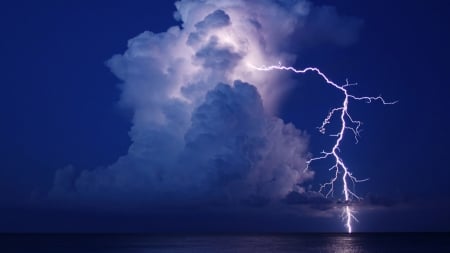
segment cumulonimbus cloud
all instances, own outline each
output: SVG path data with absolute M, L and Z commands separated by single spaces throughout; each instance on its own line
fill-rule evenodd
M 183 204 L 203 202 L 214 203 L 246 203 L 252 205 L 262 205 L 284 198 L 291 192 L 303 192 L 301 184 L 313 177 L 313 171 L 304 170 L 307 156 L 307 138 L 297 129 L 276 116 L 277 103 L 282 95 L 289 88 L 290 81 L 274 73 L 262 72 L 249 68 L 249 64 L 260 65 L 280 62 L 291 64 L 297 59 L 293 53 L 301 45 L 290 39 L 297 38 L 300 42 L 318 40 L 342 44 L 351 43 L 361 23 L 357 19 L 338 16 L 334 9 L 329 7 L 317 7 L 306 1 L 192 0 L 183 0 L 175 3 L 177 10 L 175 17 L 182 23 L 161 33 L 144 32 L 128 42 L 128 48 L 125 53 L 113 56 L 106 64 L 121 81 L 121 91 L 120 104 L 133 112 L 132 127 L 129 133 L 132 142 L 127 154 L 119 158 L 114 164 L 101 168 L 77 171 L 72 166 L 57 171 L 53 188 L 50 194 L 50 198 L 93 203 L 123 201 L 145 202 L 149 205 L 173 203 Z

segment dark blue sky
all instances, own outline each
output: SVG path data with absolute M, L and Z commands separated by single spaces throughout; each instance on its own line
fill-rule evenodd
M 253 221 L 248 211 L 234 211 L 215 227 L 211 220 L 222 219 L 220 214 L 203 211 L 191 211 L 184 215 L 154 214 L 150 218 L 144 214 L 136 215 L 104 214 L 97 210 L 81 209 L 60 211 L 58 207 L 48 208 L 28 203 L 37 195 L 41 196 L 51 189 L 55 171 L 69 164 L 85 169 L 112 164 L 122 155 L 126 154 L 130 143 L 131 112 L 118 106 L 119 97 L 118 80 L 104 64 L 112 55 L 124 52 L 129 39 L 145 31 L 161 32 L 178 23 L 173 19 L 174 5 L 169 1 L 64 1 L 16 1 L 3 4 L 0 13 L 2 59 L 0 63 L 2 89 L 0 103 L 0 231 L 123 231 L 158 231 L 165 227 L 188 231 L 193 227 L 189 220 L 203 220 L 199 227 L 206 230 L 247 231 L 335 231 L 340 229 L 340 224 L 327 225 L 330 220 L 293 221 L 276 217 L 264 227 L 256 217 Z M 450 78 L 448 74 L 450 54 L 449 15 L 450 7 L 447 1 L 412 2 L 390 1 L 313 1 L 318 5 L 327 4 L 334 5 L 340 14 L 357 17 L 364 21 L 358 40 L 351 45 L 343 47 L 325 43 L 304 48 L 298 51 L 298 66 L 318 66 L 334 80 L 342 81 L 348 78 L 361 84 L 353 91 L 359 95 L 382 95 L 400 103 L 390 106 L 360 104 L 354 106 L 353 115 L 364 122 L 362 136 L 358 145 L 346 143 L 344 157 L 356 173 L 371 180 L 358 186 L 358 192 L 369 195 L 386 206 L 405 206 L 362 215 L 361 231 L 393 231 L 450 230 L 450 189 L 448 182 L 450 175 L 450 157 L 446 152 L 450 143 L 449 128 Z M 312 82 L 312 86 L 302 85 L 294 88 L 282 103 L 279 117 L 311 133 L 311 151 L 321 151 L 321 139 L 314 131 L 331 105 L 323 104 L 321 84 L 309 76 L 295 78 Z M 315 181 L 307 183 L 316 187 L 325 174 L 318 173 Z M 272 220 L 270 214 L 263 213 L 264 220 Z M 235 227 L 229 225 L 228 221 L 242 224 Z M 164 220 L 172 220 L 168 227 Z M 88 225 L 94 220 L 94 227 Z

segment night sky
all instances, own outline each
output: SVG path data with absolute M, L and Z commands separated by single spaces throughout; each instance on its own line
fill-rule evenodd
M 184 83 L 183 71 L 194 71 L 188 66 L 163 60 L 188 52 L 166 42 L 173 33 L 163 38 L 142 32 L 165 33 L 171 26 L 180 26 L 182 22 L 174 18 L 175 6 L 172 1 L 9 1 L 0 8 L 1 39 L 0 160 L 0 232 L 340 232 L 345 231 L 337 210 L 341 196 L 338 188 L 333 199 L 324 199 L 314 192 L 331 176 L 326 163 L 314 164 L 311 169 L 314 173 L 298 176 L 299 193 L 290 188 L 296 183 L 285 165 L 301 167 L 308 152 L 315 155 L 332 144 L 333 138 L 321 135 L 316 129 L 331 108 L 339 103 L 339 96 L 314 74 L 298 75 L 287 72 L 276 72 L 275 88 L 259 88 L 255 76 L 231 86 L 231 82 L 216 86 L 246 55 L 237 49 L 222 48 L 212 40 L 201 46 L 196 40 L 213 30 L 238 23 L 225 13 L 206 11 L 192 23 L 197 37 L 191 36 L 187 47 L 195 51 L 191 59 L 196 67 L 206 69 L 209 76 L 196 75 Z M 448 153 L 450 121 L 449 115 L 450 4 L 445 1 L 337 1 L 310 1 L 309 12 L 301 14 L 302 28 L 290 28 L 281 22 L 289 17 L 279 15 L 268 35 L 280 33 L 280 37 L 266 38 L 272 62 L 252 63 L 263 65 L 277 64 L 277 56 L 298 68 L 316 66 L 337 83 L 358 82 L 351 90 L 356 95 L 382 96 L 387 100 L 399 102 L 393 105 L 350 103 L 352 116 L 364 122 L 358 145 L 349 133 L 342 147 L 342 156 L 356 176 L 371 180 L 357 185 L 355 191 L 365 199 L 356 205 L 360 222 L 355 224 L 355 232 L 389 231 L 450 231 L 450 157 Z M 267 9 L 248 8 L 265 14 L 276 7 L 287 12 L 297 1 L 268 1 L 260 1 L 259 6 L 267 5 Z M 174 81 L 182 82 L 181 95 L 193 102 L 188 106 L 170 96 Z M 156 71 L 160 63 L 165 66 L 164 75 Z M 183 1 L 188 6 L 199 8 L 194 1 Z M 266 19 L 263 24 L 261 30 L 272 20 Z M 146 52 L 149 44 L 158 46 Z

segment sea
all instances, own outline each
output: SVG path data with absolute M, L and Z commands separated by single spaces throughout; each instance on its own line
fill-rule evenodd
M 185 234 L 169 235 L 147 234 L 0 234 L 0 253 L 123 253 L 200 253 L 204 252 L 231 253 L 254 253 L 317 252 L 357 253 L 364 252 L 450 252 L 450 233 L 371 233 L 337 234 L 310 233 L 306 234 L 218 234 L 202 235 Z

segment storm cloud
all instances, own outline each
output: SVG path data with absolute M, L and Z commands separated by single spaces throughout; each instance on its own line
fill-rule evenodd
M 98 205 L 109 203 L 139 203 L 147 206 L 170 205 L 188 205 L 199 203 L 263 206 L 284 199 L 295 202 L 304 201 L 291 192 L 304 193 L 302 183 L 313 178 L 313 171 L 305 169 L 305 162 L 308 157 L 308 138 L 293 125 L 285 122 L 277 116 L 277 104 L 293 82 L 273 72 L 262 72 L 249 68 L 249 64 L 259 65 L 279 63 L 292 64 L 297 58 L 292 52 L 303 45 L 292 40 L 298 38 L 300 42 L 318 40 L 341 45 L 348 44 L 355 40 L 361 23 L 357 19 L 339 16 L 333 7 L 317 7 L 306 1 L 261 1 L 183 0 L 175 3 L 177 10 L 174 16 L 181 24 L 161 33 L 144 32 L 128 41 L 128 49 L 122 54 L 114 55 L 106 64 L 121 81 L 120 105 L 132 111 L 132 126 L 129 133 L 132 142 L 126 155 L 121 157 L 113 164 L 100 168 L 82 169 L 69 166 L 56 172 L 54 186 L 49 195 L 51 199 Z

